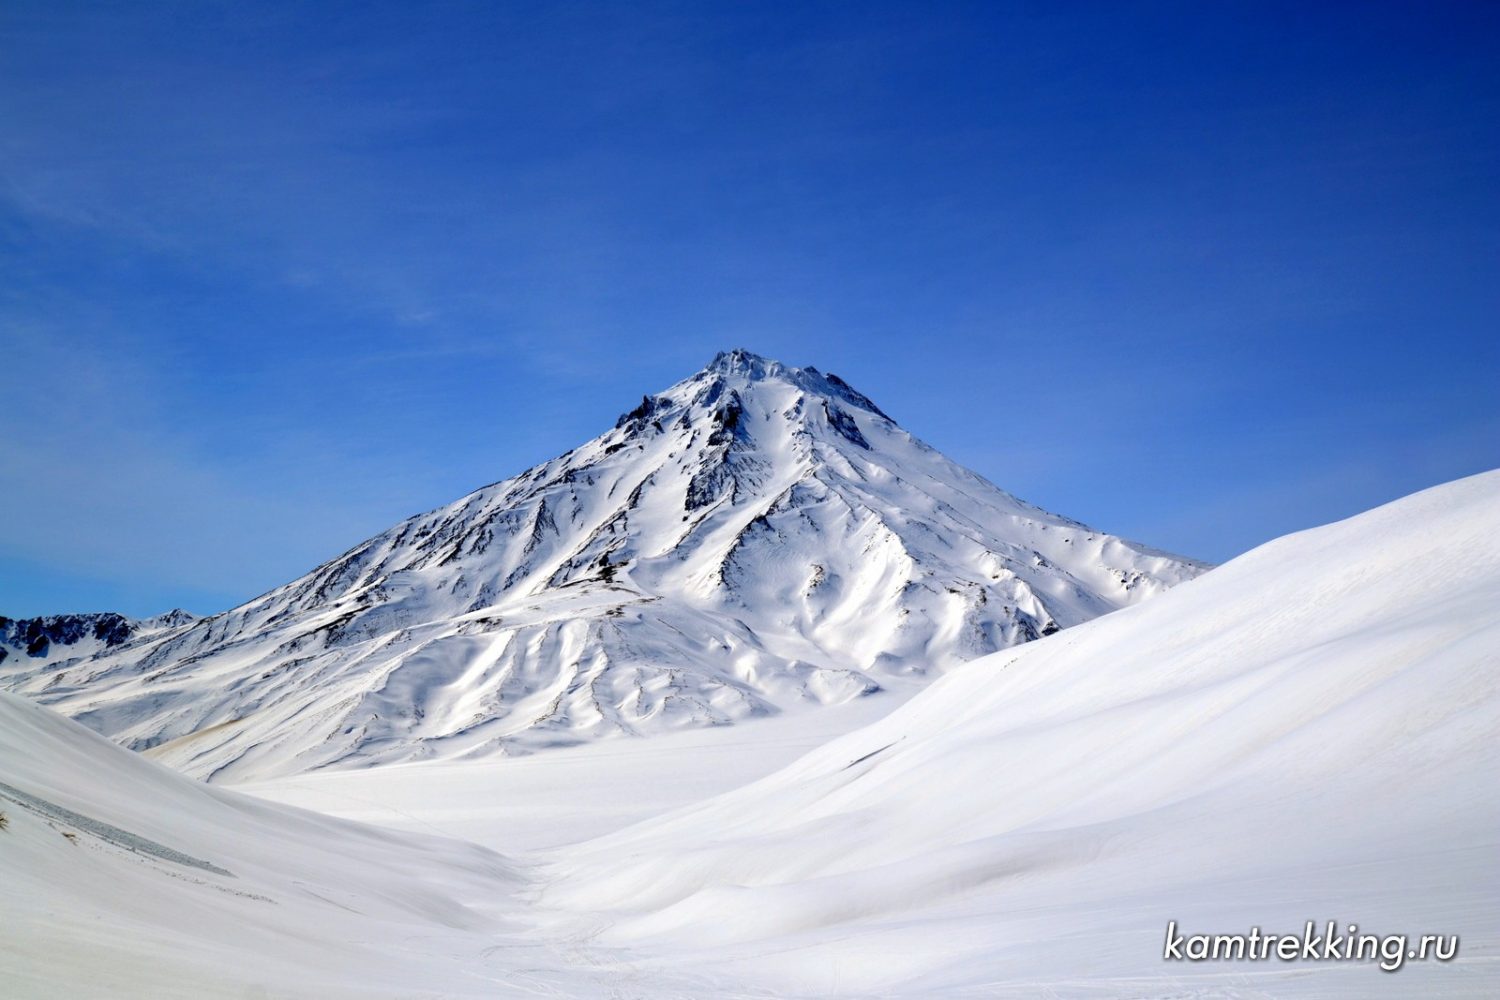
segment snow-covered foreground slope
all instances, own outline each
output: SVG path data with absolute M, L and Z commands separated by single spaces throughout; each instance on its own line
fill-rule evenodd
M 799 755 L 828 735 L 881 711 L 885 697 L 710 731 L 689 731 L 625 744 L 623 756 L 595 743 L 551 754 L 504 760 L 395 766 L 282 779 L 299 797 L 332 800 L 338 813 L 371 815 L 414 832 L 394 831 L 295 809 L 186 778 L 39 706 L 0 692 L 0 996 L 10 1000 L 162 998 L 499 998 L 643 996 L 687 999 L 718 995 L 713 981 L 697 975 L 637 977 L 613 957 L 596 963 L 584 941 L 537 933 L 532 861 L 430 833 L 481 833 L 510 849 L 553 845 L 725 789 Z M 418 798 L 393 809 L 363 797 L 389 788 L 329 785 L 327 779 L 368 779 L 379 775 Z
M 528 952 L 497 912 L 520 879 L 497 855 L 473 845 L 365 827 L 206 787 L 132 754 L 59 715 L 0 693 L 0 908 L 0 995 L 9 998 L 531 996 L 530 979 L 514 970 Z M 484 953 L 509 933 L 512 950 L 501 963 Z M 574 995 L 591 995 L 585 978 Z M 561 966 L 556 957 L 531 964 Z
M 727 981 L 798 995 L 1370 996 L 1500 994 L 1500 472 L 1435 488 L 1353 519 L 1272 542 L 1163 598 L 957 670 L 889 716 L 738 792 L 554 855 L 538 904 L 561 914 L 554 928 L 627 953 L 636 970 L 709 971 Z M 1301 931 L 1305 921 L 1331 919 L 1383 934 L 1460 934 L 1463 948 L 1453 964 L 1416 963 L 1390 975 L 1364 963 L 1163 963 L 1164 932 L 1169 919 L 1193 932 Z
M 82 660 L 56 665 L 14 657 L 0 666 L 0 682 L 193 775 L 233 780 L 414 759 L 479 756 L 730 722 L 802 705 L 838 703 L 883 688 L 910 688 L 925 676 L 1140 601 L 1203 571 L 1204 566 L 1136 546 L 1022 502 L 920 443 L 838 377 L 733 351 L 621 417 L 611 431 L 551 461 L 396 526 L 299 579 L 232 611 Z

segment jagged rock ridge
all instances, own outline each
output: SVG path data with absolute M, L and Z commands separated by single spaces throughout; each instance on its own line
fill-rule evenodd
M 13 656 L 29 657 L 28 667 L 35 669 L 43 665 L 53 667 L 125 645 L 134 639 L 190 623 L 197 617 L 182 609 L 175 609 L 160 615 L 137 620 L 114 612 L 62 614 L 19 619 L 0 616 L 0 663 Z
M 1129 543 L 1018 500 L 912 437 L 839 377 L 733 350 L 665 392 L 645 397 L 605 434 L 551 461 L 397 525 L 291 583 L 237 608 L 56 671 L 11 673 L 4 681 L 103 732 L 196 774 L 247 777 L 374 762 L 520 751 L 614 734 L 725 723 L 802 704 L 838 702 L 885 686 L 912 684 L 951 665 L 1096 617 L 1199 574 L 1206 566 Z

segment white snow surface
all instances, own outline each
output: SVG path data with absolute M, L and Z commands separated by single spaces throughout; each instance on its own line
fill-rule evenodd
M 14 695 L 0 694 L 0 896 L 5 915 L 0 941 L 0 994 L 8 998 L 490 996 L 536 995 L 500 987 L 525 981 L 508 966 L 504 980 L 488 975 L 484 951 L 509 932 L 491 902 L 513 895 L 522 880 L 503 859 L 476 845 L 392 832 L 271 804 L 194 782 Z
M 1132 992 L 1139 977 L 1281 994 L 1500 993 L 1500 515 L 1500 472 L 1438 487 L 1347 521 L 1276 540 L 1155 601 L 957 670 L 882 721 L 833 742 L 773 776 L 705 804 L 562 852 L 551 864 L 543 904 L 576 914 L 572 925 L 673 967 L 688 960 L 779 988 L 810 992 L 1037 995 L 1044 989 Z M 1333 918 L 1382 933 L 1460 933 L 1466 948 L 1456 966 L 1411 965 L 1393 977 L 1356 964 L 1163 965 L 1160 955 L 1167 920 L 1206 932 L 1301 929 L 1305 921 Z
M 831 715 L 815 711 L 653 740 L 586 746 L 530 758 L 413 763 L 257 784 L 257 794 L 394 817 L 483 841 L 483 846 L 310 814 L 182 778 L 42 709 L 0 696 L 0 793 L 5 814 L 0 866 L 9 920 L 0 941 L 0 980 L 14 996 L 265 996 L 868 997 L 1491 997 L 1500 988 L 1500 472 L 1429 490 L 1347 521 L 1280 539 L 1149 602 L 957 668 L 887 715 L 760 777 Z M 1160 953 L 1169 919 L 1191 933 L 1290 932 L 1331 918 L 1373 933 L 1459 934 L 1459 958 L 1382 973 L 1369 963 L 1163 963 Z M 596 771 L 613 747 L 680 750 Z M 120 848 L 122 830 L 170 850 L 174 856 Z M 874 713 L 884 695 L 834 710 Z M 586 791 L 616 785 L 602 807 Z
M 944 669 L 1139 602 L 1204 571 L 1205 566 L 1123 541 L 1018 500 L 915 439 L 839 378 L 735 351 L 634 409 L 602 436 L 525 473 L 403 522 L 306 575 L 237 609 L 61 664 L 14 655 L 0 665 L 0 682 L 192 775 L 235 781 L 399 761 L 484 756 L 735 722 L 802 706 L 840 703 L 882 689 L 911 690 Z

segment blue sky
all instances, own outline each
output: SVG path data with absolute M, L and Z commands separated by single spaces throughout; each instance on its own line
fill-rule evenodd
M 1014 493 L 1112 532 L 1210 560 L 1500 462 L 1500 7 L 1484 4 L 154 4 L 10 2 L 0 15 L 0 612 L 219 610 L 285 581 L 399 519 L 550 457 L 602 430 L 622 411 L 733 346 L 840 373 L 919 436 Z

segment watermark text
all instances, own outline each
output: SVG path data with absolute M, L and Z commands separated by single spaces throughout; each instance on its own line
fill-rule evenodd
M 1378 963 L 1379 970 L 1394 973 L 1410 961 L 1452 961 L 1458 953 L 1459 939 L 1457 935 L 1380 935 L 1361 932 L 1355 923 L 1341 929 L 1336 920 L 1328 920 L 1320 930 L 1316 921 L 1307 921 L 1301 933 L 1289 934 L 1266 933 L 1254 926 L 1248 933 L 1216 934 L 1184 934 L 1174 920 L 1167 927 L 1163 958 L 1168 961 L 1267 961 L 1298 962 L 1369 961 Z

